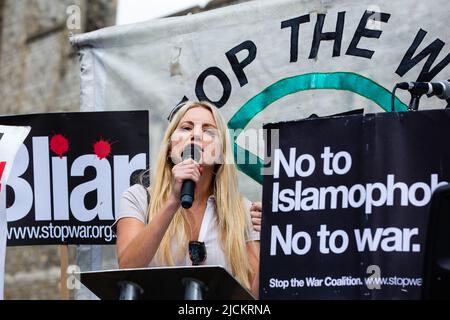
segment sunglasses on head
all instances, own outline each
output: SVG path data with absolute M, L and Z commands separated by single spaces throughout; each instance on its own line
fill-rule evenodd
M 186 99 L 183 99 L 180 103 L 173 108 L 168 117 L 167 119 L 170 123 L 172 121 L 176 113 L 190 101 Z
M 206 246 L 204 242 L 193 241 L 189 241 L 189 255 L 193 266 L 197 266 L 204 262 L 205 261 L 207 257 Z
M 189 102 L 191 102 L 185 97 L 180 103 L 173 108 L 168 117 L 167 119 L 170 123 L 172 121 L 177 112 Z M 214 103 L 211 104 L 215 105 Z

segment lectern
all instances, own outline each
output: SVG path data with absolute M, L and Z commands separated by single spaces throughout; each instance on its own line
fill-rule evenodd
M 220 266 L 194 266 L 190 267 L 149 268 L 141 269 L 131 269 L 85 272 L 79 273 L 80 281 L 99 298 L 102 300 L 255 300 L 250 292 L 243 287 L 227 270 Z

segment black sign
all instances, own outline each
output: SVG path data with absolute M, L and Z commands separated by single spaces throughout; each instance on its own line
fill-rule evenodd
M 417 299 L 421 298 L 422 273 L 428 212 L 432 191 L 450 181 L 450 149 L 447 144 L 450 134 L 450 109 L 409 113 L 389 113 L 307 120 L 267 125 L 266 129 L 279 131 L 279 148 L 272 147 L 270 172 L 264 179 L 261 266 L 261 298 L 270 299 Z
M 0 123 L 6 125 L 31 126 L 32 130 L 16 157 L 7 187 L 8 246 L 73 244 L 115 244 L 115 236 L 111 230 L 122 194 L 134 181 L 136 174 L 146 169 L 149 157 L 149 127 L 147 111 L 130 112 L 66 113 L 0 117 Z

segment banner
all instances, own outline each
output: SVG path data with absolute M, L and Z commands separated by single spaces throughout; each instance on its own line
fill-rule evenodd
M 137 174 L 148 168 L 149 143 L 148 138 L 149 123 L 147 111 L 131 111 L 125 112 L 79 113 L 44 114 L 4 117 L 0 118 L 0 123 L 15 125 L 29 125 L 33 128 L 29 137 L 20 148 L 7 185 L 8 246 L 14 246 L 77 244 L 115 244 L 115 237 L 111 229 L 122 193 L 132 184 L 136 183 Z
M 20 145 L 21 145 L 30 131 L 31 128 L 27 127 L 13 127 L 0 125 L 0 300 L 4 300 L 4 284 L 5 262 L 6 251 L 7 231 L 6 202 L 6 183 L 10 174 L 13 163 Z
M 262 127 L 263 123 L 302 119 L 314 114 L 323 116 L 361 108 L 368 112 L 380 112 L 391 108 L 390 92 L 397 82 L 443 80 L 450 78 L 450 40 L 447 22 L 450 18 L 447 0 L 433 0 L 433 6 L 419 0 L 276 0 L 259 0 L 188 16 L 152 20 L 144 23 L 114 27 L 72 37 L 71 42 L 79 51 L 81 58 L 81 98 L 83 111 L 145 109 L 151 109 L 151 163 L 154 163 L 170 111 L 183 99 L 211 101 L 219 107 L 235 137 L 237 158 L 241 153 L 252 160 L 239 164 L 240 169 L 250 178 L 241 177 L 241 189 L 246 196 L 255 200 L 260 197 L 262 178 L 260 172 L 265 154 Z M 420 109 L 442 108 L 447 104 L 435 97 L 428 99 L 423 96 Z M 405 92 L 399 92 L 395 105 L 397 110 L 405 110 L 411 96 Z
M 450 151 L 447 146 L 450 133 L 450 109 L 392 114 L 391 113 L 309 120 L 267 125 L 268 130 L 279 130 L 280 146 L 273 149 L 271 167 L 266 169 L 272 174 L 265 175 L 261 253 L 261 297 L 267 299 L 419 299 L 421 295 L 422 273 L 429 205 L 433 190 L 450 182 Z

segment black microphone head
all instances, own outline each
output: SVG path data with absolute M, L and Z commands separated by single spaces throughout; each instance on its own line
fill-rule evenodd
M 187 145 L 183 151 L 182 155 L 182 160 L 184 161 L 188 159 L 193 159 L 198 163 L 200 162 L 201 156 L 201 148 L 197 145 L 192 143 L 188 145 Z
M 397 88 L 404 90 L 409 90 L 410 88 L 410 83 L 408 82 L 400 82 L 402 83 L 397 83 Z
M 189 256 L 192 262 L 193 266 L 197 266 L 204 262 L 205 261 L 207 257 L 206 246 L 204 242 L 192 241 L 190 242 L 189 243 Z
M 192 207 L 194 201 L 195 195 L 194 196 L 195 190 L 195 184 L 192 180 L 188 180 L 183 182 L 180 198 L 181 205 L 184 209 L 188 209 Z M 183 161 L 190 159 L 192 159 L 198 163 L 200 162 L 202 149 L 198 145 L 191 143 L 185 147 L 181 156 Z

